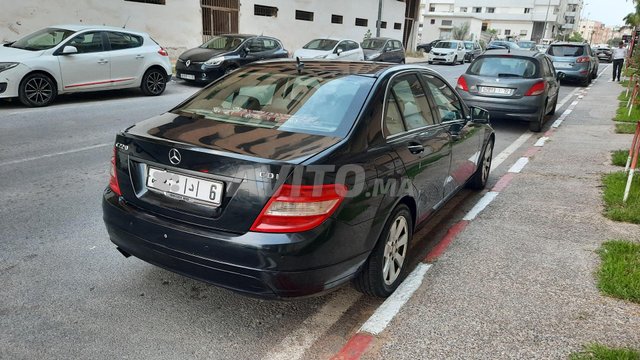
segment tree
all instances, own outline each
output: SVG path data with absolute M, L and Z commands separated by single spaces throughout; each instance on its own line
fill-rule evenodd
M 470 26 L 469 22 L 465 22 L 459 26 L 453 27 L 452 32 L 452 38 L 456 40 L 464 40 L 468 39 Z
M 567 40 L 571 42 L 584 42 L 585 40 L 579 32 L 573 32 L 571 35 Z
M 624 23 L 633 27 L 640 26 L 640 13 L 636 12 L 634 13 L 629 13 L 622 19 L 626 22 Z

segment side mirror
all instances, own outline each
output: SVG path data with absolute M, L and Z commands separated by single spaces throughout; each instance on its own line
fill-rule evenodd
M 566 76 L 566 74 L 562 72 L 558 72 L 556 75 L 557 80 L 561 80 L 565 78 Z
M 77 54 L 78 52 L 77 48 L 76 47 L 67 45 L 66 47 L 65 45 L 61 53 L 61 54 L 66 55 Z
M 490 115 L 488 111 L 484 109 L 479 107 L 471 106 L 470 109 L 471 110 L 471 114 L 470 118 L 471 122 L 479 124 L 489 124 L 490 120 Z
M 335 50 L 335 54 L 338 56 L 341 56 L 339 55 L 343 52 L 342 48 L 338 48 Z

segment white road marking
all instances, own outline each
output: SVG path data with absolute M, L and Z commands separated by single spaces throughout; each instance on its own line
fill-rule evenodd
M 542 137 L 537 140 L 537 142 L 533 145 L 536 147 L 543 147 L 545 143 L 549 138 L 550 137 Z
M 574 107 L 580 102 L 576 100 L 577 101 L 573 101 L 570 105 L 570 107 Z
M 22 163 L 25 162 L 58 156 L 80 152 L 108 146 L 113 146 L 113 143 L 104 143 L 100 144 L 84 147 L 71 150 L 42 155 L 40 156 L 33 157 L 15 160 L 0 163 L 0 167 L 3 166 Z
M 600 77 L 600 75 L 601 77 L 603 73 L 608 69 L 610 65 L 607 65 L 600 73 L 598 76 L 599 79 Z
M 268 360 L 293 360 L 302 359 L 306 350 L 307 350 L 340 319 L 344 312 L 350 308 L 362 295 L 352 290 L 338 291 L 333 298 L 327 302 L 314 314 L 301 323 L 297 329 L 284 338 L 280 344 L 269 352 L 263 359 Z M 402 287 L 403 283 L 397 288 L 396 293 Z
M 533 134 L 532 132 L 526 132 L 518 138 L 506 148 L 493 159 L 491 167 L 491 171 L 497 168 L 503 162 L 513 153 L 529 139 Z
M 482 211 L 498 196 L 499 192 L 490 191 L 485 194 L 474 206 L 463 218 L 463 220 L 471 221 L 476 218 L 478 214 Z
M 366 332 L 376 336 L 383 331 L 390 322 L 421 284 L 426 273 L 432 265 L 430 264 L 420 263 L 400 285 L 389 298 L 386 299 L 376 310 L 368 320 L 360 328 L 359 332 Z
M 520 173 L 525 166 L 526 166 L 529 161 L 529 157 L 521 157 L 516 161 L 508 171 L 508 172 L 513 173 Z
M 580 88 L 576 88 L 564 97 L 557 105 L 557 109 L 559 109 L 575 95 L 579 89 Z
M 556 128 L 557 128 L 561 125 L 563 121 L 562 119 L 559 119 L 555 121 L 551 126 L 551 127 Z

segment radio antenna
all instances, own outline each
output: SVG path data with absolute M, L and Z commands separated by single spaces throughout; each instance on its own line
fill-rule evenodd
M 131 16 L 128 16 L 123 26 L 121 27 L 124 29 L 125 29 Z

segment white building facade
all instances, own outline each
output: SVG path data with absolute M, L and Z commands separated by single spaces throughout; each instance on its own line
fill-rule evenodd
M 242 0 L 152 0 L 25 0 L 15 1 L 3 0 L 0 12 L 0 41 L 5 42 L 13 40 L 44 27 L 59 24 L 81 24 L 121 26 L 149 33 L 158 43 L 167 48 L 173 58 L 186 49 L 197 46 L 210 37 L 225 33 L 263 34 L 279 38 L 288 50 L 294 51 L 316 37 L 346 37 L 360 42 L 369 31 L 375 37 L 378 17 L 379 0 L 346 1 L 342 0 Z M 380 35 L 397 39 L 407 43 L 416 41 L 419 0 L 382 0 L 381 24 Z

